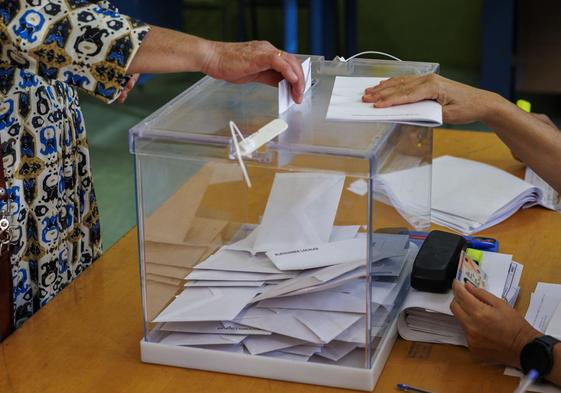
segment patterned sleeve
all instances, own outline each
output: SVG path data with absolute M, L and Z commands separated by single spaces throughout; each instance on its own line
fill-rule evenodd
M 136 52 L 149 29 L 148 25 L 120 13 L 106 1 L 70 0 L 0 0 L 0 61 L 8 61 L 20 68 L 24 68 L 43 78 L 52 80 L 57 79 L 84 90 L 105 101 L 112 102 L 118 97 L 128 78 L 126 72 Z

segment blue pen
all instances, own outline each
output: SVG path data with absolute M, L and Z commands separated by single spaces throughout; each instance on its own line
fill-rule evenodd
M 498 252 L 499 248 L 499 241 L 493 238 L 477 236 L 464 236 L 467 242 L 467 247 L 484 251 Z M 428 235 L 428 232 L 414 231 L 409 231 L 409 235 L 411 240 L 417 243 L 421 243 L 425 240 Z
M 407 392 L 422 393 L 432 393 L 432 392 L 414 387 L 411 386 L 406 384 L 397 384 L 396 386 L 398 390 Z

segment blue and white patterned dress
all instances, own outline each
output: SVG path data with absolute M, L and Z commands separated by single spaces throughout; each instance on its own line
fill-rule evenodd
M 101 253 L 99 214 L 93 189 L 87 138 L 76 87 L 110 103 L 117 98 L 128 78 L 126 71 L 148 29 L 147 25 L 119 13 L 107 3 L 81 0 L 0 0 L 0 138 L 6 183 L 11 204 L 11 220 L 14 228 L 11 256 L 14 291 L 14 322 L 17 327 L 49 301 L 95 260 Z

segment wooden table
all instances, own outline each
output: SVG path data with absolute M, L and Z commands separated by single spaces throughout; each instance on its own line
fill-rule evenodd
M 191 392 L 330 392 L 338 389 L 146 364 L 140 363 L 139 342 L 143 334 L 140 300 L 136 234 L 133 229 L 78 279 L 0 346 L 0 393 L 49 393 L 148 392 L 152 393 Z M 503 376 L 503 367 L 482 365 L 472 358 L 466 349 L 452 346 L 414 343 L 398 339 L 374 392 L 394 391 L 395 383 L 406 383 L 436 392 L 512 392 L 516 384 L 515 379 Z M 538 281 L 561 282 L 561 215 L 538 207 L 516 213 L 514 217 L 483 233 L 500 239 L 502 252 L 513 254 L 516 260 L 525 265 L 517 309 L 524 313 L 529 303 L 530 293 Z M 512 158 L 508 149 L 493 134 L 438 130 L 435 139 L 435 156 L 447 154 L 479 160 L 519 175 L 523 174 L 523 166 Z

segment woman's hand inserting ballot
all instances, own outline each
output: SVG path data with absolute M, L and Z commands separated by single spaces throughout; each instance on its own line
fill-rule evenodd
M 456 280 L 453 284 L 454 299 L 449 307 L 463 328 L 470 351 L 480 360 L 497 363 L 518 368 L 520 367 L 520 352 L 525 345 L 542 334 L 531 326 L 522 316 L 507 303 L 481 288 L 477 288 L 468 283 L 463 284 Z
M 235 43 L 211 42 L 211 50 L 206 62 L 203 67 L 203 72 L 215 78 L 237 83 L 257 82 L 271 85 L 276 87 L 282 79 L 286 79 L 292 86 L 293 97 L 296 102 L 301 103 L 305 81 L 300 61 L 294 56 L 278 49 L 267 41 L 251 41 L 249 42 Z
M 234 83 L 258 82 L 276 86 L 281 79 L 286 79 L 291 85 L 293 99 L 298 103 L 302 102 L 305 80 L 300 61 L 294 56 L 278 49 L 270 43 L 265 41 L 255 41 L 235 43 L 217 42 L 155 26 L 151 26 L 128 70 L 128 74 L 142 73 L 203 72 L 215 78 Z

